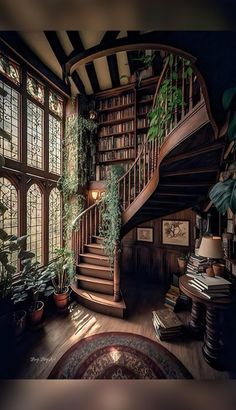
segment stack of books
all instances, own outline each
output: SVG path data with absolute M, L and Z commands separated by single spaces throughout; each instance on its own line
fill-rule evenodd
M 184 327 L 183 324 L 175 313 L 170 310 L 166 308 L 162 308 L 157 311 L 153 311 L 153 323 L 157 338 L 162 341 L 170 341 L 178 338 L 182 336 L 184 331 Z
M 190 285 L 199 291 L 205 296 L 209 299 L 215 299 L 223 297 L 227 297 L 230 295 L 231 287 L 231 282 L 223 278 L 218 276 L 212 277 L 207 276 L 206 274 L 202 274 L 190 280 L 189 283 Z
M 189 258 L 187 266 L 187 273 L 186 271 L 187 276 L 191 276 L 194 277 L 194 276 L 204 272 L 207 266 L 207 258 L 202 257 L 192 253 Z
M 171 285 L 165 296 L 164 303 L 165 307 L 166 307 L 174 311 L 175 311 L 178 309 L 180 301 L 180 291 L 178 287 L 177 286 Z

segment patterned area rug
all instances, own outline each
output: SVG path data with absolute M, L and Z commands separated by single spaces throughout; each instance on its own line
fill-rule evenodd
M 176 357 L 158 343 L 139 335 L 120 332 L 111 332 L 109 333 L 103 333 L 88 337 L 81 340 L 74 345 L 63 355 L 49 375 L 49 379 L 188 379 L 193 377 Z

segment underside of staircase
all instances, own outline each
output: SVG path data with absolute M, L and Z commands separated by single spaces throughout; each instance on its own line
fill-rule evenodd
M 110 266 L 109 258 L 105 254 L 103 246 L 103 239 L 98 236 L 92 236 L 92 242 L 84 245 L 84 253 L 79 255 L 79 263 L 76 268 L 76 272 L 75 281 L 72 288 L 78 302 L 90 309 L 105 314 L 121 318 L 123 318 L 126 307 L 123 298 L 118 302 L 114 301 L 114 285 L 113 281 L 114 277 L 114 271 Z

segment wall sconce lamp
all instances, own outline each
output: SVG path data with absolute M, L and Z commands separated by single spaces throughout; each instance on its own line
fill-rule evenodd
M 91 195 L 94 201 L 95 200 L 96 201 L 98 197 L 98 191 L 93 191 L 92 190 Z
M 90 120 L 96 120 L 97 118 L 97 112 L 94 110 L 90 110 L 89 112 L 89 116 Z

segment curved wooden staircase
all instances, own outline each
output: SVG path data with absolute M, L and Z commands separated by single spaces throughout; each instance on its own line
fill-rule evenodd
M 179 78 L 172 80 L 175 84 L 181 84 L 183 100 L 183 104 L 181 109 L 176 108 L 172 117 L 165 125 L 164 134 L 164 140 L 160 143 L 157 137 L 154 141 L 146 141 L 132 166 L 124 176 L 118 181 L 118 187 L 122 210 L 122 237 L 130 230 L 143 222 L 168 215 L 195 206 L 206 198 L 210 187 L 217 180 L 224 147 L 224 138 L 219 138 L 218 130 L 210 112 L 205 85 L 193 66 L 193 73 L 189 79 L 184 78 L 184 59 L 175 55 L 174 64 L 178 65 Z M 117 243 L 114 256 L 114 269 L 110 268 L 109 260 L 104 251 L 102 240 L 98 235 L 101 218 L 101 210 L 98 202 L 82 212 L 76 219 L 77 227 L 73 232 L 72 246 L 75 253 L 77 269 L 76 280 L 72 287 L 74 293 L 81 304 L 95 311 L 119 317 L 123 317 L 125 310 L 125 304 L 120 292 L 119 280 L 120 276 Z M 162 82 L 172 77 L 171 68 L 166 63 L 159 79 L 153 103 L 154 108 L 158 103 L 158 95 Z

